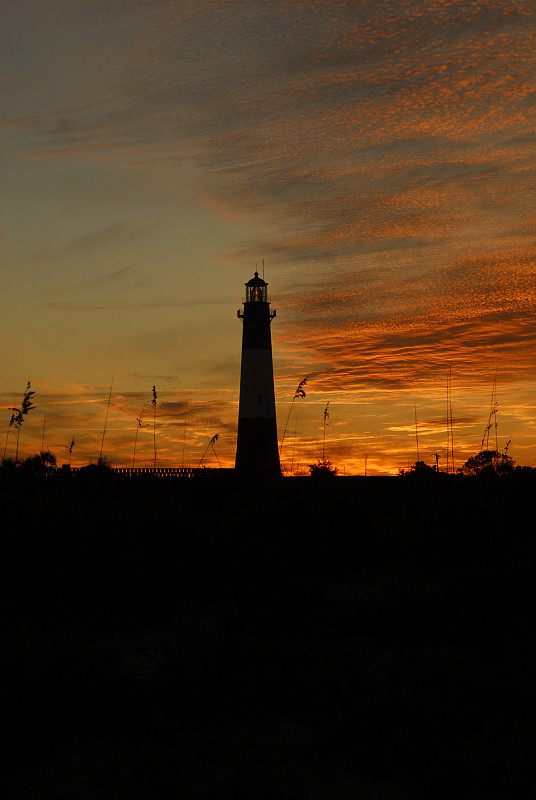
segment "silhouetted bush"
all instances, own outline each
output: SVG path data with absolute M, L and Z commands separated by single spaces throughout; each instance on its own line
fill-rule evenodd
M 429 477 L 435 477 L 437 474 L 435 468 L 427 464 L 423 461 L 418 461 L 408 469 L 401 469 L 398 473 L 402 476 Z
M 309 471 L 312 478 L 319 479 L 335 477 L 339 470 L 333 465 L 331 461 L 323 459 L 325 460 L 318 460 L 315 464 L 309 465 Z
M 509 475 L 514 472 L 515 461 L 509 456 L 496 450 L 483 450 L 471 457 L 458 469 L 458 473 L 467 476 L 479 476 L 484 477 Z

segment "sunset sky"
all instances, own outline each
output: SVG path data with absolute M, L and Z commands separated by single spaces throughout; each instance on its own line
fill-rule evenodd
M 350 0 L 270 1 L 196 0 L 3 0 L 1 37 L 2 355 L 0 365 L 0 441 L 3 455 L 11 407 L 19 405 L 28 379 L 37 394 L 20 434 L 20 456 L 30 455 L 44 444 L 63 462 L 74 434 L 73 466 L 98 459 L 112 375 L 113 387 L 104 452 L 115 466 L 131 466 L 138 416 L 152 423 L 152 386 L 157 388 L 156 441 L 159 466 L 197 466 L 213 434 L 222 467 L 234 465 L 242 329 L 236 317 L 246 282 L 263 261 L 276 318 L 272 328 L 279 433 L 281 437 L 296 385 L 308 375 L 307 396 L 295 402 L 281 456 L 285 469 L 303 470 L 322 454 L 323 410 L 330 400 L 325 453 L 345 474 L 375 474 L 394 473 L 416 460 L 415 407 L 421 459 L 446 465 L 446 386 L 451 363 L 455 464 L 480 450 L 497 369 L 498 442 L 518 463 L 536 465 L 536 287 L 536 10 L 530 0 Z M 139 431 L 136 467 L 153 464 L 153 429 Z M 211 449 L 202 463 L 218 466 Z M 6 455 L 15 455 L 13 434 Z

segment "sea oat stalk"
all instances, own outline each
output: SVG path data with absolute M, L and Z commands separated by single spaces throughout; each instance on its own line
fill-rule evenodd
M 154 468 L 156 469 L 157 454 L 156 443 L 156 418 L 157 396 L 155 387 L 153 384 L 152 392 L 153 398 L 152 396 L 153 414 L 153 435 L 154 457 Z
M 304 387 L 307 383 L 307 377 L 305 377 L 298 385 L 293 397 L 292 400 L 287 417 L 279 449 L 279 454 L 281 458 L 282 449 L 286 434 L 290 417 L 295 400 L 300 397 L 303 398 L 306 396 L 306 392 L 304 391 Z
M 31 390 L 31 384 L 28 378 L 27 386 L 23 396 L 20 408 L 12 407 L 8 408 L 13 412 L 10 420 L 9 427 L 14 427 L 17 431 L 17 437 L 15 462 L 19 461 L 18 460 L 19 443 L 20 431 L 24 418 L 33 407 L 32 397 L 36 392 Z M 7 437 L 6 439 L 6 448 L 7 446 Z
M 70 468 L 71 462 L 72 452 L 75 446 L 75 438 L 74 434 L 73 434 L 69 445 L 64 446 L 67 451 L 69 454 L 69 458 L 68 462 Z
M 138 424 L 136 430 L 134 445 L 133 455 L 132 468 L 134 468 L 135 464 L 136 451 L 138 436 L 140 428 L 145 427 L 143 420 L 143 416 L 147 413 L 147 409 L 143 408 L 140 413 L 140 415 L 137 419 Z
M 107 408 L 105 418 L 101 443 L 101 447 L 99 457 L 99 464 L 103 459 L 103 449 L 106 430 L 109 411 L 111 400 L 114 379 L 114 375 L 113 373 L 110 388 L 108 397 Z
M 219 434 L 215 434 L 210 440 L 208 445 L 207 446 L 199 463 L 198 468 L 200 468 L 203 461 L 207 452 L 211 446 L 216 456 L 219 465 L 221 468 L 221 465 L 219 461 L 219 459 L 214 448 L 214 445 L 219 438 Z
M 322 462 L 325 462 L 325 445 L 326 425 L 328 424 L 327 420 L 329 419 L 329 414 L 328 410 L 330 401 L 328 401 L 323 413 L 323 441 L 322 458 Z

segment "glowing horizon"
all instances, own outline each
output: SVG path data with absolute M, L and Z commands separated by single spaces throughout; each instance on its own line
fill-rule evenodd
M 429 387 L 419 406 L 414 391 L 354 391 L 350 401 L 342 390 L 323 394 L 314 386 L 314 377 L 309 375 L 306 398 L 295 401 L 288 423 L 281 455 L 285 474 L 308 474 L 308 466 L 321 458 L 323 446 L 323 408 L 330 402 L 325 441 L 325 456 L 337 466 L 341 474 L 363 474 L 367 457 L 367 474 L 393 474 L 417 461 L 414 409 L 417 405 L 419 458 L 433 465 L 436 451 L 440 457 L 440 470 L 445 468 L 447 437 L 446 410 L 446 386 Z M 71 455 L 71 466 L 81 466 L 98 461 L 104 434 L 103 456 L 114 466 L 129 467 L 133 465 L 134 445 L 137 430 L 135 467 L 154 466 L 153 415 L 151 391 L 123 393 L 115 380 L 107 419 L 109 387 L 101 386 L 99 391 L 88 391 L 88 387 L 72 387 L 70 396 L 53 394 L 32 381 L 35 407 L 27 416 L 21 430 L 19 456 L 23 458 L 45 448 L 55 453 L 59 464 L 69 462 L 68 447 L 73 436 L 76 442 Z M 199 467 L 204 452 L 203 466 L 234 467 L 238 405 L 237 393 L 227 390 L 184 391 L 179 400 L 176 392 L 157 388 L 156 431 L 157 467 Z M 479 450 L 489 416 L 491 387 L 482 387 L 475 397 L 474 387 L 452 387 L 455 463 L 457 467 Z M 503 430 L 521 424 L 528 429 L 518 440 L 514 456 L 520 465 L 528 464 L 534 451 L 534 424 L 530 419 L 531 403 L 520 397 L 515 406 L 506 407 L 499 383 L 497 426 L 488 433 L 490 448 L 495 448 L 496 432 L 500 451 L 504 449 L 507 439 Z M 281 442 L 294 390 L 288 392 L 287 401 L 278 403 L 278 435 Z M 16 433 L 11 431 L 6 456 L 14 457 Z M 206 448 L 215 432 L 219 437 L 214 450 Z M 422 416 L 423 406 L 431 413 L 436 416 Z M 20 398 L 12 397 L 12 405 L 20 405 Z M 224 414 L 231 416 L 227 424 L 221 422 Z M 531 397 L 532 386 L 525 386 L 525 392 Z M 6 412 L 4 443 L 9 418 Z M 360 430 L 353 428 L 357 418 Z M 139 417 L 144 427 L 137 427 Z

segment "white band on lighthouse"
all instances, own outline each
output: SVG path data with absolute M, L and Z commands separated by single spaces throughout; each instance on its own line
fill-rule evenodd
M 275 399 L 273 381 L 272 353 L 268 350 L 253 349 L 242 351 L 242 378 L 240 388 L 240 401 L 239 418 L 275 418 Z

